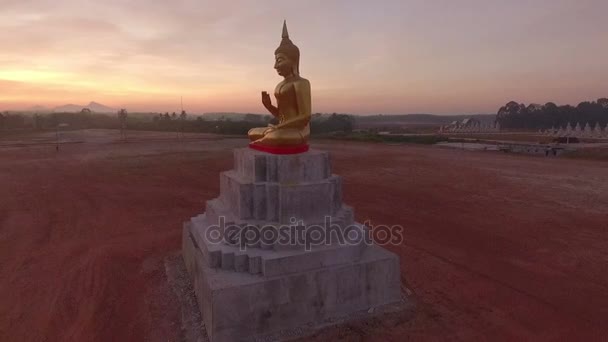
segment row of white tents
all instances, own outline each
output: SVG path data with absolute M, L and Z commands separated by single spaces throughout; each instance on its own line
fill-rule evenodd
M 566 137 L 589 138 L 608 138 L 608 123 L 603 129 L 599 123 L 597 123 L 592 127 L 588 122 L 583 127 L 579 122 L 573 127 L 569 122 L 565 127 L 561 127 L 557 128 L 553 127 L 550 129 L 544 130 L 540 130 L 539 133 L 543 135 L 557 137 Z

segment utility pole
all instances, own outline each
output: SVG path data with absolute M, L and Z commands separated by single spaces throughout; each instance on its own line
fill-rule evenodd
M 125 110 L 124 108 L 119 110 L 118 114 L 120 129 L 121 140 L 124 142 L 126 141 L 126 122 L 128 114 L 126 108 Z
M 56 150 L 58 153 L 59 149 L 59 124 L 57 124 L 56 129 Z
M 183 139 L 183 129 L 185 118 L 185 112 L 183 106 L 183 97 L 182 95 L 180 99 L 181 103 L 181 112 L 179 118 L 180 121 L 178 135 L 178 140 L 180 140 L 180 142 L 182 137 Z

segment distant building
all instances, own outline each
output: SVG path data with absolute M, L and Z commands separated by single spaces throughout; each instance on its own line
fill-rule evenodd
M 482 123 L 479 119 L 475 118 L 467 118 L 460 121 L 454 121 L 447 125 L 441 127 L 439 131 L 441 133 L 480 133 L 487 132 L 487 133 L 500 131 L 499 126 L 495 123 Z
M 480 126 L 481 122 L 477 119 L 473 118 L 466 118 L 468 119 L 464 119 L 460 124 L 460 127 L 467 128 L 473 128 L 479 126 Z

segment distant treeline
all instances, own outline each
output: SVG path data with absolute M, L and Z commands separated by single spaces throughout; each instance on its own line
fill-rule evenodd
M 55 129 L 59 124 L 67 124 L 67 129 L 98 128 L 119 128 L 119 124 L 118 117 L 104 114 L 84 113 L 62 113 L 40 114 L 26 114 L 5 112 L 0 114 L 0 130 L 22 130 L 26 129 L 43 130 Z
M 269 115 L 247 114 L 238 119 L 220 117 L 209 120 L 202 116 L 189 116 L 186 112 L 179 113 L 165 113 L 127 113 L 124 123 L 125 129 L 136 130 L 190 132 L 229 134 L 245 135 L 249 129 L 255 127 L 266 126 L 270 123 L 277 124 L 276 119 Z M 88 112 L 72 113 L 26 114 L 5 112 L 0 114 L 0 130 L 22 130 L 26 129 L 41 130 L 53 130 L 60 126 L 62 130 L 103 128 L 101 129 L 119 129 L 123 125 L 119 115 L 102 114 Z M 311 131 L 315 134 L 320 134 L 334 132 L 340 132 L 349 133 L 353 130 L 354 120 L 352 116 L 344 114 L 325 114 L 317 113 L 312 115 L 311 124 Z
M 496 114 L 482 114 L 466 115 L 462 114 L 452 115 L 417 114 L 416 114 L 377 114 L 373 115 L 363 115 L 355 117 L 357 125 L 365 126 L 369 124 L 383 123 L 396 124 L 419 124 L 436 125 L 436 126 L 448 124 L 453 121 L 461 121 L 467 118 L 476 118 L 482 121 L 493 121 Z
M 526 105 L 511 101 L 499 109 L 496 120 L 498 121 L 503 129 L 547 129 L 553 127 L 564 127 L 569 123 L 574 126 L 577 122 L 584 126 L 587 122 L 593 127 L 597 122 L 604 127 L 608 122 L 608 98 L 601 98 L 596 101 L 587 102 L 581 102 L 575 107 L 568 105 L 559 106 L 554 103 L 550 102 L 543 105 L 534 104 Z

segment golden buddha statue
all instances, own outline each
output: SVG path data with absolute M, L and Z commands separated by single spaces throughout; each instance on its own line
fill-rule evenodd
M 311 100 L 310 82 L 299 75 L 299 65 L 300 53 L 298 47 L 290 40 L 285 22 L 284 21 L 280 46 L 275 51 L 275 63 L 274 67 L 279 75 L 285 79 L 277 85 L 274 93 L 277 103 L 276 108 L 272 103 L 268 92 L 262 92 L 262 102 L 264 106 L 271 114 L 280 120 L 276 126 L 271 124 L 266 127 L 252 128 L 248 133 L 248 137 L 252 142 L 249 146 L 263 148 L 264 146 L 281 148 L 280 147 L 306 146 L 310 134 Z

